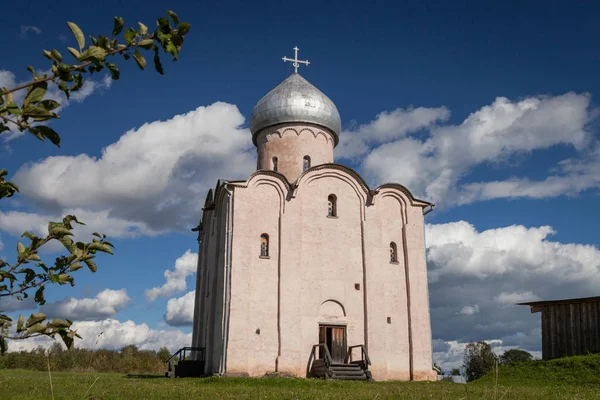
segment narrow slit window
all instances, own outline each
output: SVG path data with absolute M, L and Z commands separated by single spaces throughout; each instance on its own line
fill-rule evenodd
M 328 217 L 337 217 L 337 199 L 335 195 L 332 194 L 328 196 Z
M 303 159 L 303 171 L 307 171 L 311 166 L 311 160 L 309 156 L 307 154 Z
M 278 159 L 277 157 L 273 157 L 272 159 L 273 167 L 273 171 L 278 171 Z
M 390 262 L 395 263 L 399 262 L 398 261 L 397 248 L 397 246 L 395 242 L 391 242 L 390 245 Z
M 260 238 L 260 256 L 263 257 L 268 257 L 269 255 L 269 236 L 266 234 L 262 234 Z

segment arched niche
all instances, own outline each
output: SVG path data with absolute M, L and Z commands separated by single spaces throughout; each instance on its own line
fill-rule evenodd
M 320 307 L 319 312 L 319 316 L 326 319 L 342 319 L 346 317 L 346 311 L 342 303 L 336 300 L 332 299 L 328 299 L 323 302 Z

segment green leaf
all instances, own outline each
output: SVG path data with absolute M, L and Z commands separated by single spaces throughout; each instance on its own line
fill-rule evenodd
M 72 287 L 74 285 L 74 281 L 72 277 L 69 275 L 65 273 L 63 274 L 59 274 L 58 277 L 58 283 L 62 285 L 68 282 L 71 283 Z
M 42 286 L 38 288 L 35 293 L 34 299 L 37 304 L 41 305 L 45 304 L 44 294 L 45 286 Z
M 102 49 L 101 47 L 95 46 L 89 46 L 81 55 L 78 59 L 78 61 L 86 61 L 90 60 L 95 61 L 102 61 L 105 59 L 106 55 L 106 50 Z
M 37 103 L 43 99 L 47 91 L 47 82 L 43 81 L 45 82 L 40 82 L 33 85 L 29 88 L 26 96 L 23 102 L 23 108 L 26 108 L 28 105 Z
M 109 49 L 109 42 L 107 37 L 105 36 L 99 35 L 98 38 L 98 47 L 100 47 L 107 50 Z
M 36 314 L 32 314 L 28 319 L 26 325 L 28 328 L 46 319 L 46 315 L 43 313 L 34 313 Z
M 25 116 L 35 118 L 40 118 L 49 117 L 44 119 L 56 118 L 56 114 L 50 112 L 44 108 L 31 105 L 28 106 L 25 106 L 22 110 L 22 115 Z M 43 119 L 35 119 L 38 120 L 45 120 Z
M 170 24 L 168 19 L 166 18 L 159 18 L 158 21 L 157 20 L 160 30 L 164 33 L 169 33 L 171 30 Z
M 18 318 L 16 330 L 18 332 L 22 332 L 24 329 L 25 331 L 25 320 L 23 315 L 21 313 Z
M 137 34 L 137 31 L 132 28 L 128 28 L 125 33 L 124 36 L 124 38 L 127 44 L 130 46 Z
M 73 336 L 75 336 L 70 334 L 70 333 L 75 331 L 68 331 L 65 329 L 60 329 L 58 333 L 61 338 L 68 349 L 71 350 L 73 349 L 74 341 Z
M 146 35 L 148 31 L 148 30 L 147 26 L 140 22 L 138 22 L 139 30 L 141 35 Z
M 171 54 L 172 54 L 174 60 L 177 60 L 178 56 L 178 52 L 177 48 L 173 42 L 168 42 L 166 46 L 165 51 Z
M 52 236 L 59 236 L 72 235 L 72 232 L 68 229 L 64 227 L 60 226 L 56 226 L 51 228 L 49 226 L 49 234 Z
M 47 110 L 50 111 L 59 107 L 60 107 L 60 103 L 59 103 L 54 100 L 48 99 L 49 100 L 44 100 L 39 103 L 39 105 L 40 105 Z
M 120 76 L 120 72 L 118 68 L 115 64 L 111 63 L 106 63 L 107 68 L 108 68 L 110 73 L 113 80 L 118 80 Z
M 81 55 L 81 53 L 77 50 L 76 49 L 71 47 L 67 47 L 68 51 L 76 58 L 79 58 Z
M 38 256 L 40 255 L 33 253 L 35 254 L 31 254 L 27 259 L 27 260 L 32 261 L 41 261 L 40 257 Z
M 141 70 L 144 70 L 146 65 L 146 61 L 144 57 L 141 54 L 137 48 L 133 55 L 134 58 L 138 66 Z
M 153 47 L 154 45 L 154 41 L 151 39 L 144 39 L 139 42 L 138 41 L 138 46 L 143 48 L 145 49 L 149 49 Z
M 79 49 L 81 51 L 82 51 L 85 45 L 85 38 L 83 33 L 81 30 L 75 23 L 71 22 L 66 22 L 73 33 L 78 43 Z
M 112 36 L 116 36 L 120 34 L 123 28 L 124 24 L 124 19 L 121 17 L 114 16 L 114 25 L 112 33 Z
M 71 91 L 76 91 L 80 89 L 83 85 L 83 78 L 82 74 L 79 74 L 75 76 L 75 80 L 71 88 Z
M 70 272 L 73 272 L 78 270 L 82 268 L 82 265 L 78 262 L 74 262 L 69 269 Z
M 98 238 L 102 238 L 102 235 L 97 232 L 93 232 L 92 235 L 98 237 Z
M 179 26 L 178 31 L 179 35 L 184 36 L 189 32 L 191 27 L 189 23 L 185 22 L 182 22 Z
M 45 50 L 43 50 L 43 55 L 50 60 L 53 60 L 53 57 L 51 51 Z
M 175 25 L 178 25 L 179 23 L 179 19 L 176 13 L 172 12 L 174 11 L 167 10 L 166 12 L 168 15 L 173 21 Z
M 95 273 L 97 271 L 97 267 L 96 265 L 93 261 L 89 260 L 84 260 L 84 262 L 88 267 L 91 272 Z
M 44 331 L 45 329 L 46 331 L 46 325 L 45 325 L 41 323 L 36 323 L 28 327 L 27 332 L 28 334 L 39 333 Z
M 63 319 L 57 318 L 55 319 L 53 319 L 49 324 L 51 327 L 56 328 L 67 328 L 71 326 L 71 323 Z
M 25 246 L 20 242 L 18 242 L 17 245 L 17 249 L 18 255 L 20 255 L 25 252 Z
M 93 251 L 101 251 L 112 255 L 113 254 L 112 250 L 110 246 L 104 243 L 100 242 L 94 242 L 96 243 L 92 243 L 88 246 L 88 250 Z
M 51 52 L 52 55 L 54 60 L 55 60 L 59 63 L 62 62 L 62 55 L 58 50 L 54 49 Z
M 22 112 L 18 105 L 12 101 L 9 101 L 6 107 L 8 112 L 13 115 L 17 116 L 22 114 Z
M 46 138 L 47 138 L 54 144 L 58 147 L 60 147 L 60 136 L 51 128 L 47 126 L 37 126 L 28 128 L 29 132 L 33 134 L 39 138 L 39 135 L 41 135 Z

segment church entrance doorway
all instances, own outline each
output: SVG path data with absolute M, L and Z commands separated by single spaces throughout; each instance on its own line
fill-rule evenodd
M 325 325 L 319 324 L 319 343 L 325 343 L 330 352 L 333 363 L 344 363 L 345 361 L 347 350 L 346 326 L 338 325 Z M 321 359 L 325 357 L 325 350 L 320 346 L 319 355 Z

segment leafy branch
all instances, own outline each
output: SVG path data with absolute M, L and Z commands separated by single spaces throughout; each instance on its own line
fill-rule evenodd
M 93 260 L 97 252 L 112 254 L 113 244 L 106 240 L 105 234 L 93 233 L 99 240 L 94 238 L 91 243 L 75 242 L 71 239 L 74 222 L 83 225 L 75 216 L 68 215 L 60 222 L 49 222 L 48 227 L 49 234 L 44 237 L 39 237 L 27 231 L 21 236 L 30 240 L 28 247 L 19 241 L 17 245 L 17 261 L 12 265 L 0 259 L 0 297 L 14 297 L 18 300 L 24 300 L 30 296 L 28 292 L 35 289 L 34 300 L 39 306 L 45 303 L 44 292 L 47 284 L 69 285 L 74 286 L 75 282 L 72 273 L 82 268 L 84 263 L 91 272 L 96 272 L 97 267 Z M 12 319 L 6 315 L 0 313 L 0 351 L 5 352 L 7 347 L 5 339 L 24 339 L 44 335 L 52 337 L 59 334 L 67 346 L 71 347 L 76 333 L 68 328 L 73 324 L 70 320 L 57 319 L 44 323 L 47 317 L 42 313 L 33 314 L 26 322 L 23 315 L 19 316 L 16 328 L 16 335 L 9 335 L 8 328 L 12 326 Z M 41 247 L 53 239 L 59 241 L 70 254 L 56 258 L 54 265 L 48 266 L 41 259 L 38 253 Z M 30 267 L 25 264 L 36 263 Z
M 50 73 L 38 75 L 32 66 L 26 68 L 32 75 L 32 80 L 11 88 L 0 88 L 0 135 L 15 128 L 22 132 L 26 130 L 42 141 L 48 140 L 60 147 L 60 136 L 50 127 L 41 123 L 58 118 L 60 103 L 53 99 L 47 99 L 49 82 L 56 84 L 66 97 L 82 88 L 84 83 L 84 75 L 99 72 L 106 68 L 114 81 L 120 79 L 120 72 L 116 64 L 108 61 L 120 55 L 126 60 L 133 59 L 141 70 L 146 69 L 146 60 L 141 51 L 152 51 L 154 66 L 158 74 L 165 75 L 160 58 L 160 50 L 177 60 L 186 35 L 190 29 L 190 24 L 179 21 L 179 17 L 173 11 L 167 11 L 168 18 L 158 18 L 154 32 L 150 33 L 147 26 L 139 22 L 137 28 L 124 28 L 124 18 L 115 17 L 111 36 L 89 36 L 91 44 L 86 47 L 86 39 L 81 29 L 74 22 L 67 23 L 75 38 L 78 48 L 68 47 L 68 51 L 76 61 L 70 64 L 65 62 L 62 54 L 56 49 L 42 51 L 44 56 L 52 62 Z M 113 254 L 113 246 L 104 235 L 95 232 L 91 243 L 74 242 L 72 238 L 73 223 L 82 224 L 75 216 L 68 215 L 59 222 L 49 222 L 47 236 L 39 237 L 27 231 L 21 236 L 29 240 L 29 245 L 18 242 L 16 260 L 12 265 L 0 258 L 0 299 L 5 297 L 23 300 L 33 295 L 34 302 L 39 305 L 45 304 L 44 291 L 47 286 L 53 284 L 74 286 L 75 282 L 72 274 L 85 265 L 93 274 L 98 268 L 93 260 L 97 252 Z M 23 315 L 19 315 L 14 335 L 8 333 L 13 324 L 13 320 L 0 309 L 0 354 L 7 350 L 7 339 L 16 340 L 43 336 L 54 337 L 59 335 L 68 348 L 72 348 L 77 332 L 71 329 L 72 321 L 58 318 L 48 321 L 44 313 L 34 313 L 26 321 Z M 53 240 L 59 241 L 70 255 L 57 257 L 52 265 L 48 265 L 41 260 L 39 253 L 40 248 Z M 6 181 L 7 171 L 0 168 L 0 199 L 12 197 L 19 189 L 16 184 Z M 26 91 L 21 104 L 16 104 L 15 93 Z
M 51 128 L 37 123 L 59 118 L 55 110 L 61 106 L 56 100 L 46 99 L 49 81 L 58 85 L 58 89 L 69 99 L 71 93 L 80 90 L 84 83 L 84 73 L 92 74 L 107 69 L 114 81 L 120 79 L 120 72 L 116 64 L 107 60 L 120 55 L 126 60 L 133 58 L 140 69 L 146 69 L 146 60 L 141 51 L 146 50 L 154 52 L 153 61 L 157 72 L 164 76 L 164 72 L 160 57 L 160 50 L 170 55 L 176 61 L 184 41 L 184 36 L 190 31 L 190 25 L 184 21 L 180 23 L 177 14 L 171 11 L 167 11 L 169 18 L 158 18 L 154 32 L 150 33 L 147 26 L 140 22 L 137 29 L 131 27 L 124 30 L 124 20 L 120 17 L 115 17 L 111 38 L 100 35 L 96 37 L 90 36 L 91 44 L 86 48 L 86 39 L 81 29 L 73 22 L 67 23 L 77 42 L 78 48 L 68 47 L 67 49 L 76 62 L 72 64 L 67 64 L 58 49 L 44 50 L 43 55 L 52 62 L 50 75 L 43 74 L 37 75 L 34 67 L 28 66 L 27 70 L 32 73 L 32 80 L 12 88 L 0 88 L 0 134 L 9 131 L 11 125 L 21 131 L 27 130 L 41 140 L 49 139 L 54 145 L 60 146 L 60 136 Z M 13 93 L 26 89 L 27 91 L 21 105 L 16 104 Z

